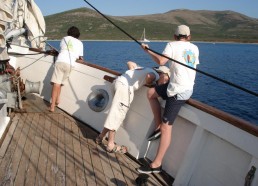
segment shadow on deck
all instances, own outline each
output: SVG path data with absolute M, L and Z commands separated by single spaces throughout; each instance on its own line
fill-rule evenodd
M 97 135 L 97 132 L 58 109 L 55 113 L 48 112 L 47 107 L 48 103 L 34 95 L 30 95 L 23 103 L 25 109 L 24 112 L 16 113 L 11 113 L 11 122 L 5 136 L 4 140 L 2 140 L 0 151 L 0 185 L 86 185 L 140 185 L 135 182 L 139 175 L 135 169 L 140 166 L 137 162 L 126 155 L 107 153 L 102 146 L 96 145 L 94 141 Z M 146 183 L 141 185 L 171 185 L 157 179 L 155 175 L 150 175 Z

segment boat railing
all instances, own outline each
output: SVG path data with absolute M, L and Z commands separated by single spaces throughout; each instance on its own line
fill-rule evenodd
M 257 137 L 258 137 L 258 126 L 242 119 L 220 110 L 198 101 L 190 98 L 186 103 L 200 110 L 216 117 L 232 125 L 249 133 Z M 108 81 L 111 82 L 115 79 L 114 78 L 107 75 L 106 74 L 103 78 Z M 96 66 L 93 64 L 91 64 L 91 67 L 98 68 L 98 66 Z M 114 75 L 116 75 L 115 73 Z M 110 74 L 110 71 L 109 72 Z
M 186 103 L 198 109 L 224 121 L 236 127 L 253 135 L 257 137 L 258 137 L 258 126 L 255 124 L 249 122 L 240 118 L 230 114 L 223 111 L 210 106 L 193 99 L 189 99 Z M 92 63 L 85 61 L 77 61 L 80 63 L 84 65 L 91 66 L 89 67 L 95 68 L 108 73 L 115 76 L 121 75 L 122 74 L 118 72 Z M 113 77 L 107 75 L 104 77 L 103 78 L 111 83 L 113 81 Z M 41 51 L 43 53 L 45 53 L 40 50 L 38 49 L 31 49 L 32 51 L 39 52 Z M 51 54 L 50 52 L 50 55 L 54 55 L 56 54 Z

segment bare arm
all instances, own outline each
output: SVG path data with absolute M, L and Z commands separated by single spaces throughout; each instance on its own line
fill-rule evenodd
M 156 78 L 155 74 L 152 72 L 147 74 L 145 79 L 146 83 L 146 85 L 152 85 Z
M 149 54 L 156 63 L 160 65 L 165 65 L 168 60 L 168 59 L 153 52 L 147 49 L 150 47 L 146 44 L 143 44 L 141 45 L 145 52 Z
M 129 61 L 128 60 L 127 65 L 129 70 L 131 70 L 137 68 L 137 64 L 135 62 Z
M 78 60 L 77 58 L 76 61 L 76 62 L 80 63 L 84 63 L 84 61 L 83 56 L 79 56 Z

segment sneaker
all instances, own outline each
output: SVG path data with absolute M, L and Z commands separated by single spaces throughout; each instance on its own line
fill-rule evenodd
M 160 137 L 161 133 L 160 129 L 155 130 L 150 136 L 149 136 L 147 140 L 150 141 L 152 141 L 158 139 Z
M 156 168 L 151 168 L 150 165 L 147 165 L 143 166 L 137 169 L 138 172 L 141 173 L 147 174 L 154 173 L 160 173 L 162 169 L 162 166 L 160 166 Z

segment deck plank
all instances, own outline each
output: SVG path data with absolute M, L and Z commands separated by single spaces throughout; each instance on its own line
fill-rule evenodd
M 15 115 L 17 116 L 14 116 L 13 121 L 13 123 L 10 127 L 5 137 L 5 139 L 2 144 L 0 150 L 0 165 L 1 163 L 1 162 L 5 154 L 8 147 L 11 142 L 14 132 L 18 124 L 19 116 L 20 115 Z
M 49 140 L 48 158 L 46 172 L 46 179 L 48 183 L 48 185 L 55 185 L 55 175 L 57 167 L 56 166 L 56 156 L 57 138 L 57 134 L 56 136 L 57 130 L 56 124 L 57 120 L 57 119 L 55 118 L 59 116 L 56 114 L 52 114 L 48 116 L 51 117 L 51 124 Z
M 136 175 L 133 174 L 135 173 L 132 173 L 136 170 L 130 169 L 130 167 L 127 161 L 124 161 L 127 159 L 123 158 L 124 157 L 120 155 L 116 155 L 118 160 L 123 173 L 126 180 L 127 185 L 135 185 L 135 181 L 134 180 L 136 179 Z
M 76 183 L 75 169 L 74 164 L 73 145 L 72 131 L 71 128 L 71 121 L 67 118 L 65 118 L 65 134 L 66 156 L 65 155 L 66 161 L 66 185 L 74 185 L 72 184 Z
M 65 142 L 64 144 L 65 138 L 65 134 L 64 119 L 63 115 L 59 114 L 58 121 L 59 126 L 58 131 L 58 142 L 57 159 L 57 163 L 58 171 L 56 175 L 56 184 L 57 186 L 61 185 L 65 185 Z
M 100 161 L 103 168 L 103 172 L 105 176 L 106 181 L 108 185 L 114 185 L 116 184 L 116 180 L 112 178 L 114 178 L 115 177 L 109 161 L 110 161 L 106 152 L 104 152 L 102 147 L 98 146 L 98 150 L 100 158 Z
M 96 185 L 103 186 L 108 185 L 129 186 L 137 185 L 135 179 L 139 176 L 135 168 L 140 166 L 137 162 L 126 155 L 111 153 L 107 153 L 104 145 L 97 145 L 95 142 L 98 133 L 86 125 L 80 122 L 58 109 L 53 113 L 47 111 L 47 103 L 41 104 L 42 100 L 33 96 L 32 103 L 28 100 L 24 105 L 28 107 L 25 113 L 15 113 L 11 119 L 11 123 L 8 131 L 0 149 L 0 185 L 68 185 L 66 186 L 75 185 Z M 147 183 L 149 185 L 162 185 L 151 174 Z
M 1 185 L 10 184 L 11 184 L 11 175 L 12 173 L 11 168 L 11 164 L 14 153 L 15 152 L 18 145 L 18 142 L 20 138 L 23 126 L 25 122 L 24 121 L 26 117 L 26 115 L 17 114 L 14 118 L 13 125 L 16 125 L 15 130 L 13 134 L 8 131 L 8 136 L 12 136 L 12 139 L 8 147 L 8 148 L 1 158 L 0 173 L 0 181 Z M 12 127 L 13 126 L 9 127 L 12 128 Z M 5 146 L 4 148 L 6 148 Z
M 82 152 L 82 156 L 84 168 L 85 175 L 87 184 L 90 185 L 96 185 L 96 183 L 94 171 L 92 163 L 92 157 L 89 149 L 89 145 L 87 139 L 87 133 L 83 130 L 87 130 L 85 126 L 80 125 L 79 128 L 79 133 L 81 145 Z
M 109 161 L 113 171 L 114 176 L 113 180 L 115 180 L 116 184 L 119 185 L 126 185 L 126 179 L 125 179 L 121 168 L 118 160 L 115 154 L 113 153 L 108 153 L 107 156 L 108 154 Z
M 42 139 L 43 134 L 45 126 L 44 120 L 44 116 L 42 114 L 38 114 L 38 125 L 37 123 L 33 123 L 35 128 L 35 135 L 33 143 L 32 151 L 26 175 L 25 185 L 34 185 L 37 172 L 40 150 Z
M 92 163 L 95 176 L 96 184 L 97 185 L 107 185 L 107 184 L 104 172 L 103 173 L 103 168 L 101 162 L 99 154 L 98 145 L 96 145 L 94 140 L 96 137 L 97 136 L 95 132 L 95 134 L 90 132 L 90 134 L 88 131 L 84 131 L 84 132 L 88 132 L 87 134 L 89 147 L 90 152 L 92 159 Z
M 14 185 L 19 185 L 20 183 L 25 184 L 26 174 L 27 169 L 29 164 L 29 159 L 32 151 L 33 143 L 35 135 L 35 130 L 36 124 L 38 121 L 38 114 L 29 114 L 26 120 L 26 122 L 28 126 L 28 130 L 27 135 L 24 135 L 25 141 L 25 145 L 23 149 L 22 150 L 22 154 L 18 169 L 17 174 L 17 175 L 15 178 Z
M 48 157 L 49 141 L 49 136 L 51 124 L 51 121 L 48 115 L 45 115 L 44 119 L 45 119 L 44 125 L 45 125 L 44 131 L 42 139 L 42 141 L 40 149 L 40 153 L 38 163 L 38 167 L 36 176 L 35 181 L 35 185 L 47 185 L 47 181 L 45 180 L 46 170 L 46 166 L 48 161 Z
M 79 131 L 78 127 L 76 123 L 75 122 L 72 126 L 73 140 L 73 148 L 74 152 L 75 166 L 76 182 L 78 186 L 82 185 L 86 185 L 86 181 L 84 171 L 83 163 L 82 154 L 79 136 Z
M 30 126 L 32 115 L 30 115 L 26 114 L 26 119 L 24 121 L 24 127 L 22 129 L 22 136 L 21 134 L 19 141 L 18 139 L 18 143 L 12 159 L 12 161 L 10 165 L 10 171 L 13 173 L 10 176 L 10 182 L 13 184 L 15 181 L 17 174 L 17 173 L 19 169 L 19 165 L 21 161 L 22 156 L 26 141 Z M 20 176 L 19 174 L 18 176 Z

